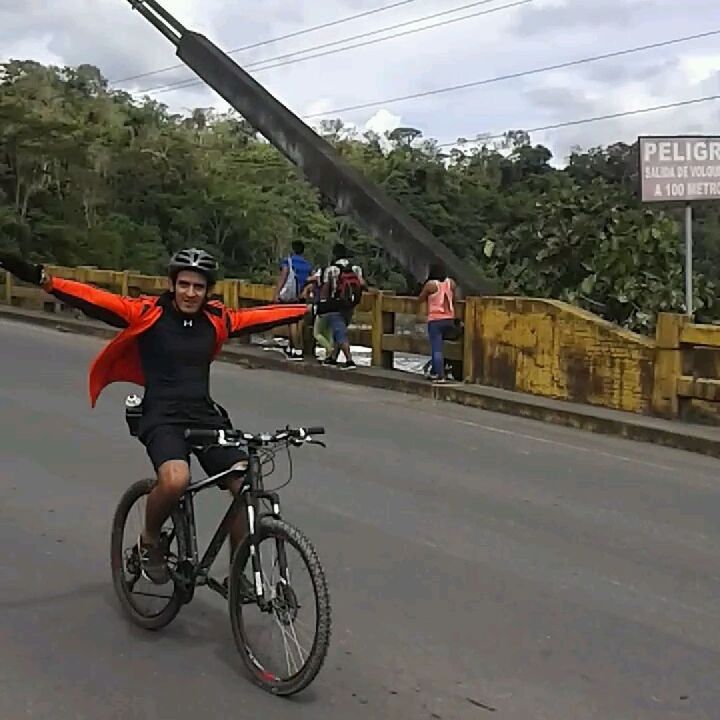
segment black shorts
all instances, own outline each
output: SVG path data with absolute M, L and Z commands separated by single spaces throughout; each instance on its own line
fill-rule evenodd
M 178 425 L 159 425 L 148 432 L 141 440 L 144 445 L 156 472 L 163 463 L 170 460 L 183 460 L 190 463 L 190 456 L 191 448 L 184 436 L 184 426 Z M 228 470 L 232 465 L 247 459 L 247 455 L 241 448 L 211 447 L 204 450 L 194 451 L 202 468 L 209 477 Z

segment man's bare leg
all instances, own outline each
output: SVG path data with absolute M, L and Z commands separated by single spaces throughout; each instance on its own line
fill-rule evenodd
M 248 533 L 247 515 L 244 506 L 241 506 L 235 516 L 231 526 L 229 535 L 230 543 L 230 567 L 232 567 L 232 563 L 236 550 L 245 539 Z M 237 478 L 229 484 L 229 489 L 233 496 L 237 495 L 241 488 L 243 483 L 243 478 Z M 234 468 L 243 470 L 247 469 L 248 464 L 245 460 L 235 464 Z M 253 587 L 249 585 L 250 592 Z
M 162 464 L 158 469 L 158 482 L 147 498 L 145 529 L 142 534 L 141 541 L 141 551 L 143 555 L 143 568 L 147 576 L 154 582 L 158 584 L 164 584 L 170 580 L 164 555 L 164 550 L 160 545 L 160 538 L 162 527 L 188 486 L 190 478 L 190 470 L 187 462 L 180 460 L 170 460 Z
M 292 338 L 292 342 L 295 349 L 302 351 L 303 347 L 303 323 L 304 322 L 300 321 L 290 326 L 290 333 Z
M 147 500 L 146 515 L 146 524 L 142 539 L 151 544 L 158 544 L 162 527 L 180 498 L 187 488 L 190 480 L 190 470 L 187 462 L 179 460 L 171 460 L 162 464 L 158 470 L 158 482 L 149 495 Z

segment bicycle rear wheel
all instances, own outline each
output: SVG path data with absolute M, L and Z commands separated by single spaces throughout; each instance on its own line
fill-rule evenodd
M 144 525 L 144 500 L 156 483 L 156 479 L 144 479 L 136 482 L 127 489 L 118 503 L 113 519 L 111 541 L 111 565 L 114 588 L 123 609 L 132 621 L 142 628 L 156 630 L 168 625 L 177 615 L 183 604 L 183 598 L 180 587 L 173 581 L 164 585 L 155 585 L 141 575 L 137 541 L 140 530 Z M 186 557 L 186 521 L 180 512 L 174 511 L 163 529 L 163 541 L 167 546 L 168 563 L 171 573 L 177 566 L 178 559 Z M 126 534 L 128 522 L 131 518 L 138 521 L 134 531 Z M 136 590 L 137 583 L 141 583 L 141 590 Z M 161 601 L 152 603 L 149 598 Z
M 302 532 L 283 520 L 267 516 L 260 518 L 257 548 L 265 596 L 270 601 L 268 610 L 262 611 L 256 603 L 247 601 L 247 586 L 255 587 L 249 544 L 245 542 L 236 553 L 232 565 L 229 586 L 229 606 L 233 635 L 240 654 L 254 682 L 273 694 L 287 696 L 300 692 L 312 682 L 322 667 L 328 650 L 331 631 L 331 611 L 326 579 L 315 549 Z M 256 641 L 258 621 L 251 615 L 251 611 L 258 614 L 260 620 L 265 620 L 281 639 L 280 659 L 276 661 L 270 657 L 267 643 Z M 299 556 L 303 568 L 309 575 L 308 596 L 312 596 L 314 607 L 313 617 L 308 619 L 309 607 L 303 600 L 302 586 L 297 568 L 290 570 L 290 557 Z

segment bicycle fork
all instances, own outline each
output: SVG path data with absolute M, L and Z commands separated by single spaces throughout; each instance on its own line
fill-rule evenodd
M 263 499 L 269 501 L 271 508 L 271 513 L 266 513 L 277 519 L 281 519 L 281 513 L 279 495 L 275 492 L 266 491 L 262 489 L 260 462 L 257 456 L 251 455 L 250 460 L 249 484 L 245 487 L 252 492 L 245 492 L 245 496 L 248 525 L 249 550 L 253 573 L 255 593 L 260 607 L 267 608 L 269 604 L 265 596 L 265 587 L 263 581 L 262 565 L 259 547 L 261 538 L 260 537 L 259 522 L 263 514 L 258 513 L 259 501 Z M 284 542 L 276 537 L 276 546 L 280 575 L 280 582 L 287 586 L 289 582 L 289 576 Z

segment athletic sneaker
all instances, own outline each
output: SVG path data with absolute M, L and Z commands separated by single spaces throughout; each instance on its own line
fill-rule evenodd
M 166 549 L 163 542 L 157 545 L 146 543 L 141 536 L 138 541 L 138 549 L 141 565 L 143 575 L 155 584 L 162 585 L 168 583 L 171 579 L 166 560 Z

